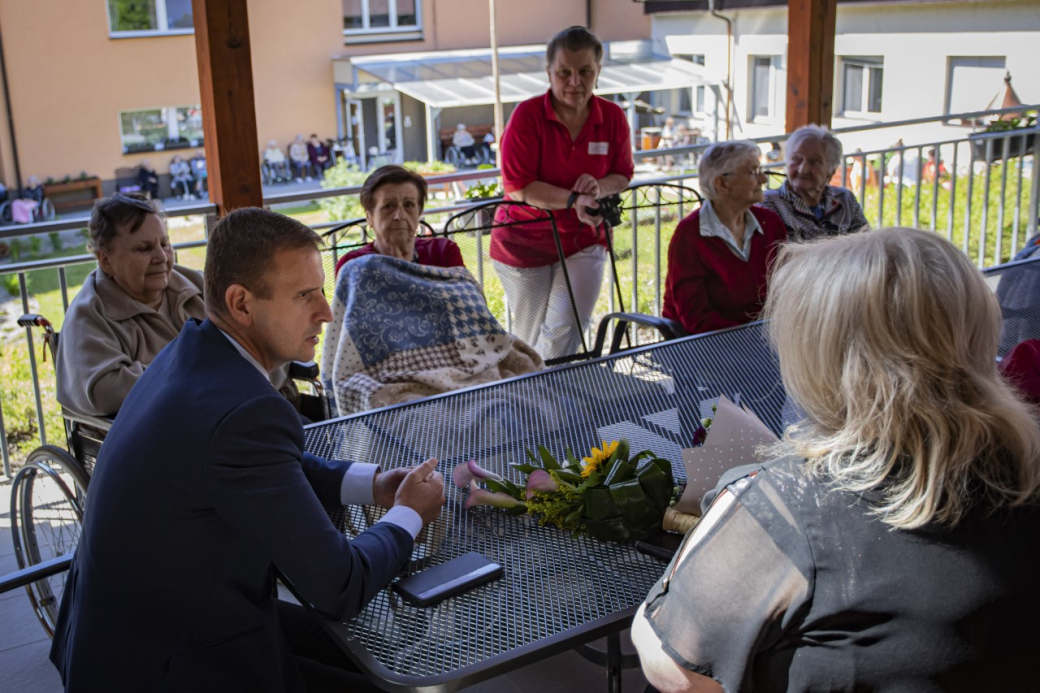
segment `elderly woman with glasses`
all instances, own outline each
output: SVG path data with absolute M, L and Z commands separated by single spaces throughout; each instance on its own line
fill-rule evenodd
M 776 190 L 766 191 L 763 205 L 775 212 L 781 217 L 792 241 L 804 241 L 823 236 L 838 235 L 870 229 L 862 210 L 853 193 L 847 189 L 828 184 L 841 164 L 843 153 L 842 145 L 827 128 L 816 125 L 806 125 L 791 134 L 786 143 L 786 162 L 787 180 Z
M 96 202 L 89 223 L 89 247 L 97 257 L 98 267 L 88 275 L 66 314 L 56 357 L 57 398 L 69 411 L 98 416 L 114 415 L 137 380 L 162 349 L 177 336 L 187 320 L 205 318 L 202 274 L 174 264 L 172 249 L 164 221 L 152 203 L 141 194 L 117 194 Z
M 759 147 L 748 140 L 714 144 L 705 151 L 699 165 L 700 188 L 708 200 L 679 224 L 670 243 L 663 316 L 680 322 L 687 333 L 694 334 L 736 326 L 756 319 L 765 301 L 767 272 L 779 245 L 788 237 L 782 220 L 775 213 L 755 205 L 763 200 L 762 187 L 766 178 L 759 164 Z

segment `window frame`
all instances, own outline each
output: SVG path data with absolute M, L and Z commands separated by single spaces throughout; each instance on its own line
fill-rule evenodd
M 871 110 L 871 95 L 875 77 L 875 70 L 879 71 L 882 89 L 884 82 L 884 56 L 841 56 L 840 87 L 841 101 L 839 114 L 844 117 L 868 119 L 876 119 L 884 110 L 883 90 L 879 100 L 879 110 Z M 857 110 L 848 108 L 846 100 L 847 92 L 847 70 L 851 67 L 859 68 L 864 71 L 860 90 L 861 108 Z
M 161 143 L 143 146 L 126 145 L 124 141 L 123 122 L 123 115 L 129 113 L 152 112 L 166 112 L 166 122 L 176 122 L 177 111 L 181 109 L 189 110 L 195 108 L 201 110 L 201 104 L 178 105 L 161 107 L 146 107 L 118 110 L 117 115 L 118 125 L 123 156 L 171 150 L 194 149 L 204 146 L 204 134 L 194 139 L 186 139 L 186 142 L 171 142 L 168 137 Z
M 398 25 L 398 0 L 386 0 L 388 10 L 390 25 L 385 27 L 371 27 L 371 0 L 360 0 L 362 8 L 362 27 L 349 29 L 344 27 L 342 31 L 345 44 L 376 43 L 374 42 L 423 40 L 423 15 L 422 0 L 414 0 L 416 21 L 416 25 Z M 341 14 L 341 20 L 346 16 Z
M 747 110 L 747 123 L 770 124 L 775 123 L 778 117 L 777 110 L 777 78 L 780 67 L 780 56 L 773 54 L 750 54 L 749 59 L 748 97 Z M 767 114 L 757 115 L 756 112 L 758 103 L 756 99 L 757 73 L 757 64 L 758 60 L 769 60 L 769 70 L 767 80 L 767 106 L 768 110 Z
M 112 0 L 105 0 L 106 23 L 108 27 L 109 37 L 114 39 L 125 38 L 136 38 L 162 36 L 174 36 L 191 35 L 195 33 L 194 26 L 190 28 L 169 28 L 169 20 L 167 10 L 167 0 L 154 0 L 157 29 L 116 30 L 112 28 L 112 18 L 110 7 Z M 142 111 L 151 109 L 138 109 Z

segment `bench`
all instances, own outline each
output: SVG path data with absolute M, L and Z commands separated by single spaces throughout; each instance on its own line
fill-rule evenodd
M 92 205 L 94 201 L 102 197 L 102 186 L 100 178 L 96 177 L 88 178 L 53 184 L 44 184 L 44 196 L 50 200 L 56 211 Z

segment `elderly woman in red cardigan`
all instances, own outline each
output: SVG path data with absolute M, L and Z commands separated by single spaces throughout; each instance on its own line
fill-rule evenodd
M 690 335 L 736 326 L 756 319 L 765 301 L 767 272 L 780 243 L 787 239 L 787 232 L 780 216 L 756 204 L 763 201 L 763 187 L 766 177 L 759 165 L 759 147 L 750 141 L 734 141 L 715 144 L 706 150 L 699 164 L 700 187 L 707 200 L 679 224 L 670 244 L 663 316 L 679 322 Z

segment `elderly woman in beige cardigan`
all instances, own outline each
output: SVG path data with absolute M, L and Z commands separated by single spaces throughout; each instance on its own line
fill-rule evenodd
M 176 265 L 166 228 L 155 207 L 139 194 L 118 194 L 95 203 L 89 224 L 90 248 L 97 256 L 99 267 L 89 275 L 68 310 L 60 336 L 56 360 L 58 402 L 76 413 L 100 416 L 115 415 L 133 385 L 160 351 L 177 336 L 188 318 L 205 318 L 202 274 Z

